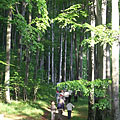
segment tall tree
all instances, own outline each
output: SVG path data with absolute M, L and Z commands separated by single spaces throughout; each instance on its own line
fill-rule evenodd
M 70 45 L 70 79 L 72 82 L 73 78 L 73 37 L 72 36 L 73 34 L 71 32 L 70 37 L 70 42 L 71 40 Z
M 33 78 L 34 82 L 34 86 L 33 97 L 34 95 L 33 100 L 36 101 L 36 99 L 38 87 L 36 87 L 36 85 L 37 81 L 36 83 L 38 69 L 39 63 L 39 56 L 40 52 L 39 47 L 36 52 L 36 64 L 34 68 L 34 73 Z M 40 41 L 40 35 L 38 33 L 38 44 Z
M 102 24 L 105 25 L 106 25 L 106 15 L 107 9 L 106 11 L 107 7 L 107 0 L 102 0 Z M 106 79 L 106 53 L 107 55 L 106 50 L 106 44 L 104 44 L 103 47 L 103 79 Z
M 64 50 L 65 53 L 64 54 L 64 81 L 66 81 L 66 61 L 67 57 L 66 59 L 67 55 L 67 28 L 65 28 L 65 38 L 64 36 L 65 40 L 64 45 L 65 43 L 64 47 L 65 45 Z
M 113 112 L 113 116 L 112 120 L 118 120 L 120 119 L 119 104 L 119 36 L 115 36 L 116 38 L 117 39 L 113 42 L 112 49 L 112 93 L 113 101 L 112 106 L 113 110 L 112 114 Z M 119 8 L 118 4 L 119 0 L 112 0 L 112 30 L 119 31 Z
M 84 71 L 82 71 L 83 67 L 83 46 L 81 44 L 84 38 L 84 36 L 81 32 L 80 39 L 79 52 L 78 56 L 78 60 L 79 74 L 78 79 L 81 79 L 83 74 L 82 72 Z M 80 31 L 85 31 L 83 29 Z
M 88 110 L 89 108 L 88 113 L 88 120 L 95 120 L 95 112 L 93 108 L 94 102 L 95 104 L 94 93 L 94 86 L 90 86 L 92 87 L 92 89 L 89 96 L 89 106 Z M 92 30 L 91 35 L 92 39 L 91 44 L 91 72 L 90 70 L 91 74 L 91 81 L 94 81 L 94 71 L 95 73 L 94 68 L 95 68 L 94 63 L 95 62 L 94 57 L 94 33 Z M 94 6 L 94 1 L 91 5 L 91 26 L 95 27 L 95 21 Z
M 53 25 L 54 27 L 53 22 L 51 26 L 52 28 L 52 62 L 51 60 L 52 64 L 52 83 L 54 83 L 54 30 Z
M 77 41 L 76 31 L 74 31 L 73 34 L 73 39 L 75 47 L 75 54 L 76 66 L 76 75 L 75 79 L 78 80 L 79 73 L 78 60 L 78 54 Z
M 30 59 L 30 55 L 29 46 L 31 45 L 26 45 L 26 65 L 25 78 L 25 84 L 27 87 L 29 76 L 29 69 Z M 30 9 L 29 14 L 28 18 L 29 16 L 28 20 L 29 18 L 28 23 L 30 24 L 32 20 L 32 17 L 31 10 Z M 24 90 L 24 100 L 27 100 L 27 91 L 25 87 Z
M 61 30 L 60 39 L 60 55 L 59 68 L 59 82 L 62 82 L 62 65 L 63 53 L 63 30 Z
M 100 45 L 100 42 L 97 46 L 97 64 L 96 62 L 97 66 L 96 64 L 97 70 L 97 78 L 98 78 L 102 79 L 103 77 L 103 46 Z M 95 1 L 95 13 L 97 21 L 96 19 L 96 25 L 100 25 L 102 22 L 101 15 L 101 11 L 100 13 L 101 9 L 99 8 L 101 8 L 100 4 L 101 6 L 100 1 L 96 0 Z
M 52 36 L 52 62 L 51 60 L 52 64 L 52 83 L 55 83 L 55 79 L 54 68 L 55 70 L 54 65 L 54 23 L 51 24 Z M 52 6 L 54 7 L 54 2 L 52 0 Z M 53 10 L 53 17 L 54 15 L 54 9 Z
M 49 47 L 48 50 L 49 48 L 48 57 L 48 84 L 50 81 L 50 45 Z
M 7 30 L 6 45 L 6 62 L 7 64 L 5 68 L 5 80 L 6 90 L 5 95 L 5 99 L 7 103 L 10 103 L 10 90 L 9 86 L 10 78 L 10 57 L 11 43 L 11 26 L 12 14 L 12 10 L 13 9 L 9 8 L 8 13 L 8 17 Z
M 23 35 L 22 37 L 21 33 L 19 33 L 18 42 L 18 62 L 19 66 L 18 64 L 18 69 L 20 69 L 20 64 L 22 60 L 22 51 L 23 47 L 22 43 L 22 39 Z M 26 0 L 23 0 L 22 3 L 22 9 L 21 7 L 22 11 L 21 13 L 23 17 L 25 17 L 26 8 L 27 4 L 25 1 Z

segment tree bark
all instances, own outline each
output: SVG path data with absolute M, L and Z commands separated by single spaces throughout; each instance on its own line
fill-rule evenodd
M 92 84 L 91 88 L 92 86 L 92 90 L 90 91 L 88 109 L 88 120 L 95 120 L 95 110 L 92 108 L 95 102 L 94 95 L 94 87 Z M 94 68 L 95 68 L 94 63 L 95 63 L 94 56 L 94 38 L 93 40 L 94 36 L 94 32 L 91 32 L 92 41 L 91 42 L 91 67 L 90 65 L 91 69 L 91 78 L 89 77 L 92 82 L 94 81 L 94 71 L 95 73 Z M 91 6 L 91 26 L 95 27 L 95 22 L 94 7 L 94 2 Z
M 106 15 L 107 9 L 106 11 L 107 7 L 107 0 L 102 0 L 102 24 L 105 25 L 106 25 Z M 103 79 L 106 79 L 106 53 L 107 55 L 106 50 L 106 44 L 104 44 L 103 47 Z
M 51 26 L 52 28 L 52 82 L 54 85 L 54 33 L 53 28 L 54 30 L 53 24 L 53 22 Z
M 71 43 L 70 47 L 71 45 L 70 52 L 70 79 L 72 82 L 73 78 L 73 41 L 72 32 L 71 34 Z
M 112 106 L 113 112 L 112 110 L 113 116 L 112 120 L 120 120 L 119 104 L 119 38 L 118 36 L 114 36 L 116 37 L 116 41 L 113 42 L 112 49 L 112 93 L 113 101 Z M 112 0 L 112 30 L 120 31 L 119 30 L 119 13 L 118 0 Z
M 36 102 L 37 94 L 38 87 L 36 86 L 37 82 L 36 83 L 38 69 L 39 63 L 39 52 L 40 54 L 39 49 L 37 49 L 36 56 L 36 64 L 34 70 L 34 77 L 33 75 L 34 85 L 33 98 L 34 102 L 35 100 Z M 40 35 L 38 33 L 38 42 L 40 42 Z
M 49 46 L 48 59 L 48 85 L 50 81 L 50 46 Z
M 59 82 L 62 82 L 62 61 L 63 53 L 62 55 L 63 49 L 63 44 L 62 46 L 63 42 L 63 31 L 61 30 L 60 45 L 60 55 L 59 68 Z
M 83 48 L 81 45 L 81 43 L 84 38 L 82 34 L 81 33 L 80 40 L 79 50 L 78 59 L 78 65 L 79 69 L 78 67 L 79 71 L 79 75 L 78 78 L 79 80 L 82 79 L 82 78 L 83 73 L 82 75 L 83 70 L 82 72 L 83 66 L 83 50 L 82 52 Z M 83 31 L 83 30 L 82 29 L 82 31 Z
M 18 65 L 19 63 L 18 68 L 18 72 L 20 69 L 20 64 L 22 60 L 22 46 L 23 48 L 22 43 L 22 37 L 21 33 L 19 33 L 18 40 Z M 22 6 L 21 10 L 22 8 L 22 13 L 21 13 L 24 18 L 25 16 L 26 9 L 26 5 L 27 5 L 25 1 L 22 1 Z
M 65 46 L 64 50 L 65 48 L 64 53 L 65 51 L 64 56 L 64 83 L 66 80 L 66 61 L 67 57 L 66 59 L 67 55 L 67 27 L 65 30 L 65 44 L 64 42 Z
M 75 45 L 75 55 L 76 59 L 75 57 L 76 65 L 76 75 L 75 79 L 78 80 L 79 73 L 78 60 L 78 52 L 77 43 L 76 32 L 73 32 L 73 38 Z
M 12 9 L 9 9 L 8 14 L 8 19 L 7 30 L 6 45 L 6 61 L 7 65 L 5 67 L 5 101 L 8 103 L 10 103 L 10 90 L 9 86 L 10 78 L 10 57 L 11 43 L 11 25 L 10 21 L 12 20 Z

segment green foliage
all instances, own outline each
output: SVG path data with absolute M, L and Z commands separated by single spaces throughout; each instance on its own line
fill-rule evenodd
M 7 65 L 7 63 L 5 63 L 5 62 L 0 60 L 0 64 Z
M 14 72 L 13 76 L 10 78 L 10 85 L 14 87 L 15 86 L 22 86 L 23 87 L 24 86 L 23 79 L 19 74 L 18 72 Z
M 94 104 L 93 108 L 95 109 L 96 108 L 100 108 L 98 109 L 103 110 L 107 108 L 110 108 L 110 105 L 108 97 L 107 99 L 105 98 L 101 98 L 103 99 L 99 99 L 99 102 Z
M 47 8 L 45 0 L 37 0 L 35 1 L 37 4 L 37 8 L 38 16 L 39 16 L 41 17 L 36 17 L 35 20 L 34 18 L 30 24 L 27 24 L 27 20 L 20 14 L 14 14 L 14 22 L 12 23 L 15 23 L 17 27 L 17 29 L 21 35 L 22 37 L 22 44 L 26 45 L 27 47 L 28 45 L 29 51 L 32 51 L 34 54 L 38 48 L 39 49 L 43 50 L 44 48 L 43 49 L 43 44 L 37 41 L 38 37 L 38 33 L 39 34 L 41 38 L 43 35 L 43 31 L 44 33 L 46 29 L 47 30 L 48 25 L 49 27 L 49 20 Z M 29 0 L 27 1 L 29 4 L 29 10 L 30 12 L 32 8 L 31 4 L 32 5 L 30 1 Z
M 9 65 L 3 61 L 0 60 L 0 64 L 7 65 Z M 10 64 L 10 66 L 15 66 L 12 64 Z
M 78 80 L 63 82 L 60 83 L 56 86 L 59 87 L 61 89 L 65 88 L 75 90 L 81 90 L 81 92 L 85 95 L 83 96 L 88 96 L 90 91 L 91 86 L 90 88 L 91 85 L 92 87 L 92 82 L 86 81 L 88 80 L 81 79 L 79 80 Z M 89 85 L 89 90 L 88 88 Z
M 92 41 L 94 40 L 94 44 L 96 44 L 100 43 L 101 45 L 109 43 L 111 46 L 113 42 L 113 41 L 118 40 L 119 32 L 115 31 L 116 30 L 111 30 L 110 27 L 111 26 L 99 25 L 95 27 L 92 26 L 87 23 L 86 23 L 82 26 L 84 26 L 85 29 L 86 27 L 86 32 L 92 32 L 90 31 L 94 32 L 94 37 L 92 38 L 93 37 L 89 37 L 89 38 L 84 40 L 82 43 L 82 45 L 90 44 L 89 45 L 90 47 L 92 42 L 93 43 Z
M 78 26 L 78 28 L 82 27 L 82 24 L 78 23 L 77 22 L 77 18 L 81 17 L 80 16 L 80 15 L 84 17 L 87 17 L 87 13 L 81 9 L 81 4 L 78 4 L 71 6 L 67 9 L 63 10 L 62 13 L 60 13 L 54 20 L 53 18 L 53 22 L 58 21 L 56 22 L 60 23 L 60 27 L 64 28 L 68 25 L 72 26 L 71 27 L 71 30 L 75 30 L 75 28 L 77 28 Z
M 83 24 L 79 23 L 78 18 L 80 18 L 80 16 L 83 16 L 85 19 L 87 16 L 87 12 L 82 10 L 81 5 L 82 4 L 77 4 L 72 6 L 71 6 L 67 9 L 62 11 L 62 13 L 61 13 L 55 18 L 54 18 L 52 22 L 58 21 L 56 22 L 60 23 L 60 27 L 64 28 L 68 25 L 70 25 L 71 29 L 71 31 L 76 29 L 77 28 L 81 28 L 81 27 L 85 28 L 87 33 L 89 34 L 92 30 L 94 33 L 94 38 L 90 37 L 87 39 L 83 40 L 82 45 L 84 45 L 89 44 L 90 48 L 94 41 L 94 45 L 95 44 L 101 43 L 101 45 L 109 43 L 111 46 L 113 42 L 113 41 L 118 40 L 119 32 L 115 31 L 110 29 L 110 26 L 101 25 L 94 27 L 90 25 L 87 23 Z
M 40 17 L 37 17 L 33 20 L 32 20 L 31 24 L 35 24 L 39 30 L 39 31 L 44 32 L 45 32 L 46 29 L 47 31 L 47 27 L 51 26 L 49 24 L 49 20 L 47 8 L 46 1 L 44 0 L 36 0 L 38 9 L 38 16 Z
M 24 85 L 23 79 L 18 72 L 14 72 L 13 76 L 10 78 L 10 87 L 9 87 L 11 91 L 11 94 L 12 97 L 14 97 L 14 94 L 12 94 L 13 93 L 15 92 L 15 96 L 16 94 L 18 98 L 18 93 L 19 95 L 22 87 L 23 89 Z
M 5 118 L 8 117 L 10 117 L 12 119 L 16 118 L 21 119 L 28 120 L 32 119 L 37 120 L 42 120 L 43 117 L 40 116 L 44 116 L 45 119 L 50 119 L 50 109 L 48 109 L 52 100 L 56 100 L 55 97 L 55 87 L 53 85 L 49 84 L 40 84 L 39 88 L 39 92 L 37 98 L 39 98 L 40 99 L 34 102 L 32 101 L 23 102 L 25 101 L 11 101 L 11 104 L 7 104 L 0 102 L 0 114 L 5 114 Z M 72 120 L 83 120 L 82 117 L 85 120 L 87 120 L 87 112 L 88 103 L 87 98 L 79 98 L 79 102 L 73 103 L 75 106 L 75 108 L 73 110 Z M 67 110 L 65 110 L 64 113 L 65 117 L 64 117 L 66 120 L 67 116 Z M 46 114 L 46 116 L 43 115 Z M 73 99 L 72 100 L 73 102 Z M 20 118 L 19 117 L 20 115 Z
M 18 30 L 22 36 L 22 44 L 27 45 L 25 46 L 30 46 L 28 47 L 29 49 L 29 50 L 33 52 L 34 53 L 35 53 L 37 49 L 43 49 L 43 45 L 37 41 L 38 37 L 38 32 L 40 34 L 38 29 L 37 29 L 29 24 L 27 24 L 27 22 L 24 17 L 20 14 L 16 14 L 18 15 L 15 15 L 15 17 L 14 21 L 16 25 Z
M 35 107 L 32 106 L 36 104 L 35 103 L 31 103 L 31 104 L 28 102 L 18 101 L 20 102 L 16 101 L 12 101 L 11 104 L 7 105 L 9 104 L 0 103 L 1 112 L 3 113 L 7 113 L 7 115 L 12 114 L 17 115 L 21 115 L 19 114 L 24 115 L 31 117 L 35 117 L 37 120 L 38 116 L 39 116 L 39 117 L 44 114 L 44 111 L 40 108 L 38 109 Z M 41 101 L 41 103 L 45 104 L 44 101 Z
M 0 0 L 0 8 L 8 9 L 9 8 L 17 2 L 19 0 Z
M 108 107 L 109 107 L 109 102 L 107 92 L 108 86 L 111 82 L 111 80 L 105 79 L 106 80 L 96 79 L 96 80 L 92 82 L 93 81 L 89 81 L 82 79 L 78 80 L 70 81 L 60 83 L 56 86 L 59 87 L 61 89 L 65 88 L 74 90 L 79 91 L 85 96 L 89 96 L 89 95 L 93 88 L 94 86 L 94 94 L 96 98 L 101 98 L 98 103 L 96 103 L 94 107 L 96 107 L 100 105 L 100 108 L 98 109 L 104 109 Z M 106 103 L 103 103 L 104 102 Z

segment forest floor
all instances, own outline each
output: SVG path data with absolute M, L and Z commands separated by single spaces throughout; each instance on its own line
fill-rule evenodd
M 20 101 L 12 101 L 11 104 L 5 104 L 4 102 L 0 101 L 0 116 L 1 118 L 1 115 L 4 115 L 4 119 L 2 119 L 0 118 L 0 120 L 50 120 L 51 113 L 50 108 L 50 106 L 51 100 L 55 100 L 55 88 L 54 88 L 51 86 L 48 87 L 48 85 L 41 85 L 41 86 L 38 91 L 40 96 L 39 97 L 39 101 L 34 102 L 32 101 L 26 101 L 28 102 Z M 78 100 L 78 102 L 74 102 L 73 97 L 72 99 L 72 103 L 75 107 L 72 112 L 72 120 L 87 120 L 88 106 L 88 101 L 87 97 L 79 97 Z M 67 110 L 63 111 L 62 120 L 67 120 Z M 58 116 L 58 112 L 56 110 L 56 117 Z M 56 118 L 55 120 L 57 120 Z
M 37 108 L 44 110 L 44 112 L 41 116 L 41 114 L 35 116 L 29 115 L 26 114 L 21 112 L 18 116 L 18 114 L 15 114 L 1 113 L 4 114 L 4 119 L 1 120 L 50 120 L 51 111 L 50 110 L 48 106 L 44 106 L 44 103 L 42 107 L 41 105 L 36 107 L 39 107 Z M 79 99 L 79 101 L 76 103 L 72 103 L 76 106 L 75 107 L 72 112 L 72 120 L 87 120 L 87 106 L 80 100 L 82 100 L 84 99 Z M 62 120 L 67 120 L 67 110 L 65 110 L 64 112 L 63 110 Z M 56 110 L 56 120 L 57 120 L 58 113 Z M 35 114 L 34 112 L 33 114 Z
M 2 120 L 51 120 L 48 118 L 50 114 L 50 112 L 47 112 L 44 115 L 39 118 L 36 119 L 36 118 L 29 117 L 24 115 L 4 115 L 4 119 L 2 119 Z M 67 120 L 67 112 L 65 111 L 62 116 L 62 120 Z M 77 118 L 75 120 L 87 120 L 87 116 L 80 116 L 80 118 L 77 119 Z M 57 113 L 56 113 L 56 116 L 57 116 Z M 81 114 L 81 113 L 80 113 Z M 56 117 L 57 118 L 57 117 Z M 0 120 L 1 120 L 1 119 Z M 57 120 L 57 119 L 56 119 Z

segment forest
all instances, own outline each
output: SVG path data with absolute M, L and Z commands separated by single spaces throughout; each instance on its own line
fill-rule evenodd
M 50 104 L 53 99 L 56 103 L 56 91 L 58 88 L 60 92 L 62 89 L 75 91 L 78 96 L 77 102 L 73 102 L 74 106 L 72 113 L 71 120 L 120 120 L 119 99 L 119 58 L 119 18 L 119 13 L 120 7 L 119 0 L 0 0 L 0 73 L 0 120 L 50 120 L 51 116 Z M 65 110 L 60 120 L 67 120 L 67 110 Z M 51 120 L 58 120 L 57 118 Z M 73 101 L 73 95 L 71 99 Z

